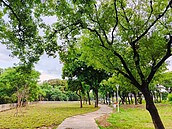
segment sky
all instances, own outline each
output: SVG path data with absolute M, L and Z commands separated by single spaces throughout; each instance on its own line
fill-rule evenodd
M 36 64 L 35 65 L 35 70 L 39 71 L 41 73 L 40 78 L 40 80 L 41 82 L 46 80 L 53 79 L 57 78 L 62 79 L 61 74 L 62 76 L 62 69 L 63 65 L 60 62 L 58 54 L 56 58 L 50 57 L 49 57 L 45 54 L 41 56 L 40 61 Z M 9 56 L 10 54 L 11 56 L 11 51 L 6 48 L 6 46 L 0 43 L 0 68 L 6 68 L 15 66 L 15 64 L 19 63 L 19 60 L 17 58 Z M 52 16 L 50 17 L 42 17 L 43 21 L 48 25 L 52 25 L 53 23 L 57 21 L 57 18 Z M 6 15 L 5 14 L 4 18 L 7 23 L 8 21 L 8 16 Z M 40 35 L 44 35 L 43 34 L 42 30 L 39 31 Z
M 52 79 L 58 78 L 61 79 L 62 70 L 62 66 L 64 66 L 60 63 L 58 55 L 57 58 L 49 57 L 45 54 L 41 56 L 40 60 L 35 66 L 35 70 L 39 71 L 41 73 L 40 80 L 41 81 Z M 2 44 L 0 44 L 0 68 L 6 68 L 15 66 L 15 63 L 19 63 L 19 60 L 17 58 L 9 56 L 10 54 L 11 56 L 11 51 L 9 50 L 7 50 L 6 46 Z

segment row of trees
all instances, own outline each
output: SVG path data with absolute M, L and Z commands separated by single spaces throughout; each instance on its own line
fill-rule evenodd
M 37 71 L 33 70 L 29 70 L 28 67 L 24 66 L 19 66 L 17 67 L 10 68 L 4 69 L 0 69 L 1 70 L 0 75 L 0 104 L 17 102 L 17 103 L 19 107 L 23 105 L 23 103 L 27 104 L 25 103 L 32 101 L 44 100 L 45 101 L 68 101 L 66 100 L 72 101 L 76 101 L 78 100 L 78 96 L 77 94 L 73 92 L 68 90 L 66 86 L 67 85 L 65 80 L 55 79 L 46 81 L 40 84 L 38 84 L 39 77 L 40 73 Z
M 44 1 L 36 0 L 31 1 L 29 0 L 24 1 L 18 0 L 0 0 L 0 5 L 2 8 L 0 11 L 0 42 L 4 44 L 13 51 L 13 55 L 20 57 L 21 61 L 27 64 L 30 63 L 34 63 L 38 61 L 40 56 L 45 52 L 51 56 L 55 56 L 58 51 L 64 53 L 75 43 L 77 47 L 82 49 L 81 57 L 86 63 L 87 67 L 93 67 L 94 70 L 102 71 L 109 75 L 121 74 L 126 80 L 143 94 L 146 102 L 146 108 L 149 112 L 152 118 L 155 128 L 160 129 L 164 129 L 164 126 L 160 118 L 159 114 L 153 101 L 153 97 L 151 91 L 151 86 L 152 80 L 156 77 L 157 73 L 161 73 L 164 69 L 165 61 L 172 55 L 171 51 L 172 37 L 172 28 L 171 23 L 172 19 L 171 14 L 172 0 L 150 0 L 144 1 L 132 0 L 107 0 L 103 1 L 95 0 L 48 0 Z M 43 17 L 53 17 L 56 19 L 55 23 L 51 26 L 43 22 Z M 72 83 L 78 83 L 78 77 L 72 77 Z M 95 79 L 95 83 L 93 87 L 97 85 L 101 79 Z M 44 35 L 39 35 L 39 28 L 44 31 Z M 98 88 L 94 88 L 95 96 Z M 82 87 L 80 87 L 78 92 L 82 92 Z M 8 20 L 4 19 L 8 16 Z
M 39 97 L 39 100 L 44 101 L 78 101 L 79 99 L 78 95 L 75 93 L 69 90 L 68 90 L 66 85 L 67 85 L 66 81 L 57 79 L 52 79 L 54 80 L 49 80 L 45 82 L 42 84 L 40 84 L 41 93 Z

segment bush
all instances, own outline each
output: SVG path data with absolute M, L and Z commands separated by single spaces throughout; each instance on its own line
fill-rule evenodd
M 168 94 L 168 101 L 172 101 L 172 94 Z

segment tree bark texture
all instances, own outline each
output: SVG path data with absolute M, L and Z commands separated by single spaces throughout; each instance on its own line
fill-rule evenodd
M 146 102 L 146 108 L 149 112 L 151 116 L 155 129 L 165 129 L 160 117 L 157 109 L 155 105 L 154 106 L 153 97 L 151 93 L 148 89 L 146 89 L 142 91 L 143 94 L 145 98 Z

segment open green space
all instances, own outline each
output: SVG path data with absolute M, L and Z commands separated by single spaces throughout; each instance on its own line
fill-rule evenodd
M 18 117 L 14 116 L 16 110 L 15 109 L 2 112 L 0 112 L 0 128 L 33 128 L 48 127 L 55 128 L 66 118 L 74 115 L 88 113 L 88 112 L 92 112 L 98 109 L 99 108 L 94 108 L 94 106 L 92 105 L 83 105 L 83 109 L 79 107 L 79 103 L 61 103 L 59 104 L 40 104 L 30 105 L 28 108 L 28 109 L 23 108 L 24 116 L 21 113 Z
M 122 105 L 120 109 L 120 113 L 114 112 L 116 113 L 111 114 L 107 121 L 111 123 L 113 125 L 109 127 L 100 127 L 100 129 L 154 129 L 154 126 L 151 119 L 150 115 L 146 109 L 145 110 L 145 105 L 137 105 L 139 106 L 131 105 Z M 166 129 L 172 129 L 171 122 L 172 124 L 172 105 L 170 104 L 157 104 L 157 107 L 163 122 Z

